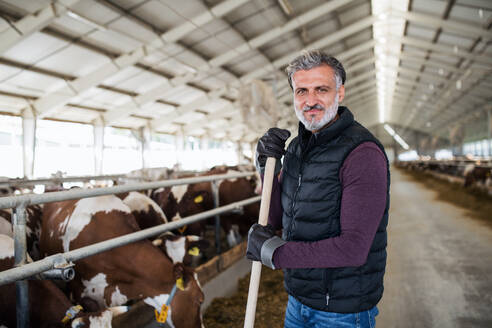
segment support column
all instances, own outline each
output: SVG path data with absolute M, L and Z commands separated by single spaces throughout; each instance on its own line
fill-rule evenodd
M 94 161 L 95 175 L 103 175 L 103 169 L 104 147 L 104 136 L 105 128 L 103 119 L 100 117 L 93 122 L 94 142 Z
M 175 139 L 175 146 L 176 162 L 175 167 L 177 170 L 181 170 L 182 164 L 182 160 L 185 143 L 183 130 L 181 128 L 180 130 L 176 132 Z
M 209 148 L 209 138 L 205 135 L 200 138 L 200 150 L 202 155 L 201 156 L 201 170 L 204 170 L 208 168 L 207 166 L 208 166 L 206 161 L 207 161 L 208 156 L 207 152 Z
M 492 109 L 490 109 L 487 111 L 488 121 L 488 139 L 487 143 L 488 147 L 488 156 L 492 156 Z
M 142 127 L 139 130 L 139 139 L 141 144 L 142 158 L 142 168 L 148 168 L 151 166 L 150 159 L 150 154 L 151 150 L 150 146 L 151 138 L 151 129 L 149 125 Z
M 25 109 L 22 116 L 23 138 L 23 172 L 24 178 L 32 178 L 34 174 L 34 163 L 35 157 L 36 139 L 36 135 L 37 119 L 35 113 L 30 109 Z
M 240 140 L 236 142 L 236 148 L 238 161 L 238 165 L 243 164 L 244 164 L 244 160 L 243 149 L 241 141 Z

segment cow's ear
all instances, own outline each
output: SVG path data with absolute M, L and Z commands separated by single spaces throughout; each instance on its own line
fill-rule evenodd
M 167 240 L 169 240 L 174 241 L 180 237 L 176 235 L 170 231 L 166 231 L 157 237 L 157 239 L 161 239 L 163 243 Z
M 199 239 L 201 240 L 197 240 L 190 242 L 189 248 L 196 247 L 197 247 L 201 250 L 208 249 L 206 248 L 210 247 L 210 243 L 209 241 L 204 239 Z

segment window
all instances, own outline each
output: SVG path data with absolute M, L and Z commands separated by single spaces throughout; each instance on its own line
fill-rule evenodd
M 133 135 L 132 130 L 107 127 L 106 126 L 104 136 L 103 174 L 112 174 L 127 173 L 133 170 L 140 169 L 142 168 L 142 152 L 138 139 Z
M 36 147 L 34 163 L 34 177 L 48 177 L 55 173 L 60 172 L 67 176 L 82 175 L 94 175 L 93 126 L 86 124 L 60 122 L 45 120 L 38 120 L 36 134 Z
M 23 159 L 22 154 L 23 150 L 22 145 L 22 119 L 19 117 L 0 115 L 0 156 L 3 160 L 0 166 L 0 176 L 5 177 L 14 178 L 23 177 Z
M 152 134 L 150 144 L 150 149 L 148 161 L 150 167 L 163 167 L 172 168 L 176 162 L 175 145 L 175 137 L 171 135 L 161 134 Z

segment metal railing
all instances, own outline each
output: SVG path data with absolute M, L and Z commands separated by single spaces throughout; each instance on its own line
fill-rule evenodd
M 66 182 L 82 182 L 112 180 L 116 180 L 124 178 L 127 179 L 133 179 L 137 180 L 142 178 L 136 177 L 128 177 L 122 173 L 117 175 L 109 175 L 87 176 L 76 176 L 60 177 L 54 176 L 49 178 L 29 179 L 18 179 L 12 178 L 4 180 L 0 180 L 0 188 L 14 187 L 31 187 L 37 185 L 58 184 Z
M 239 209 L 245 206 L 259 201 L 261 196 L 254 197 L 194 215 L 177 221 L 164 224 L 108 240 L 70 251 L 49 256 L 41 260 L 26 264 L 26 206 L 59 201 L 70 200 L 122 193 L 133 191 L 153 189 L 178 185 L 191 184 L 203 182 L 211 182 L 214 193 L 214 205 L 218 205 L 216 181 L 252 176 L 254 172 L 239 173 L 196 177 L 153 182 L 139 183 L 111 187 L 92 189 L 79 189 L 41 194 L 30 194 L 0 198 L 0 209 L 14 208 L 13 222 L 15 267 L 11 269 L 0 272 L 0 285 L 16 282 L 17 308 L 17 327 L 29 327 L 28 287 L 26 279 L 40 273 L 64 266 L 71 262 L 138 241 L 214 216 L 216 217 L 216 228 L 220 228 L 218 222 L 220 214 Z

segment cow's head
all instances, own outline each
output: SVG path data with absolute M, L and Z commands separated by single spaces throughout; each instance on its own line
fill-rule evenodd
M 188 265 L 194 264 L 202 255 L 202 251 L 210 246 L 209 242 L 198 236 L 190 235 L 185 236 L 177 235 L 168 232 L 153 241 L 153 244 L 161 249 L 169 258 L 174 264 L 181 263 Z
M 178 207 L 178 211 L 181 217 L 185 217 L 209 210 L 213 208 L 213 197 L 212 190 L 210 182 L 204 182 L 202 183 L 192 184 L 188 186 L 187 190 L 179 200 Z
M 163 188 L 159 188 L 151 192 L 151 196 L 152 200 L 156 202 L 163 211 L 168 219 L 170 220 L 176 216 L 178 210 L 178 206 L 177 201 L 174 195 L 171 191 L 171 187 L 167 187 Z
M 156 202 L 146 195 L 142 193 L 133 191 L 127 194 L 117 195 L 122 200 L 124 204 L 128 206 L 135 217 L 140 228 L 140 229 L 144 229 L 156 226 L 161 224 L 168 223 L 167 218 L 165 214 L 161 208 Z
M 201 305 L 204 300 L 204 295 L 196 274 L 193 269 L 185 266 L 181 263 L 176 263 L 173 268 L 173 286 L 167 293 L 145 298 L 143 301 L 148 306 L 146 310 L 152 309 L 152 315 L 155 310 L 158 316 L 165 320 L 168 326 L 178 328 L 202 328 Z M 163 305 L 170 302 L 169 307 Z M 166 315 L 162 316 L 164 310 Z M 175 291 L 173 295 L 173 288 Z

